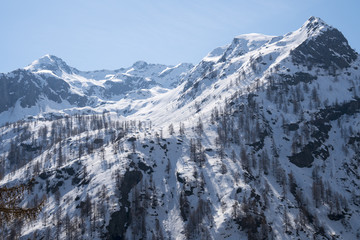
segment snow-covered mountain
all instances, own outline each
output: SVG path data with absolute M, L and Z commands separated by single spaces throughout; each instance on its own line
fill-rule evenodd
M 45 56 L 24 69 L 1 75 L 0 82 L 10 90 L 4 91 L 3 112 L 7 114 L 16 102 L 23 111 L 32 106 L 40 106 L 42 95 L 46 106 L 58 96 L 60 106 L 55 119 L 40 111 L 30 118 L 0 127 L 0 185 L 14 186 L 35 176 L 32 191 L 26 194 L 19 206 L 33 206 L 44 195 L 47 201 L 37 219 L 29 223 L 1 223 L 0 236 L 5 239 L 18 236 L 22 239 L 34 238 L 87 239 L 358 239 L 360 235 L 360 97 L 360 59 L 340 31 L 316 17 L 311 17 L 297 30 L 282 36 L 268 36 L 256 33 L 236 36 L 230 44 L 214 49 L 195 66 L 183 64 L 173 67 L 136 62 L 131 68 L 108 71 L 83 72 L 68 66 L 60 59 L 53 56 Z M 35 96 L 14 86 L 19 83 L 39 91 Z
M 6 122 L 16 121 L 28 116 L 44 115 L 65 113 L 97 111 L 94 109 L 99 106 L 126 98 L 146 98 L 153 93 L 158 91 L 162 92 L 177 86 L 188 70 L 194 66 L 185 63 L 174 66 L 169 66 L 158 64 L 151 64 L 141 61 L 137 62 L 128 68 L 123 68 L 111 71 L 110 70 L 90 71 L 85 72 L 69 66 L 61 59 L 55 56 L 50 55 L 46 55 L 28 66 L 0 76 L 0 85 L 2 92 L 0 107 L 1 124 Z M 154 89 L 151 93 L 150 89 Z

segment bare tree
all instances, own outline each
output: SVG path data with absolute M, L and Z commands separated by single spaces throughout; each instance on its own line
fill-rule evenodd
M 0 188 L 0 219 L 4 220 L 7 222 L 17 219 L 25 218 L 31 220 L 35 219 L 42 208 L 45 202 L 45 198 L 37 205 L 33 207 L 28 208 L 26 207 L 22 207 L 18 206 L 18 202 L 22 199 L 25 191 L 29 191 L 34 183 L 34 178 L 29 183 L 20 185 L 13 187 L 9 188 L 5 187 Z
M 169 134 L 172 135 L 175 133 L 173 124 L 171 123 L 168 128 Z

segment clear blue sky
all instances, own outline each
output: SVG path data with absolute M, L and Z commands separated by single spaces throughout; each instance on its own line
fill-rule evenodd
M 241 34 L 255 32 L 273 35 L 282 35 L 297 29 L 312 15 L 322 18 L 326 22 L 342 31 L 354 49 L 360 51 L 360 0 L 341 1 L 337 0 L 247 0 L 130 0 L 126 1 L 118 0 L 63 0 L 59 1 L 43 0 L 8 0 L 0 2 L 0 72 L 6 72 L 23 67 L 42 56 L 49 53 L 64 59 L 68 64 L 81 70 L 112 69 L 129 66 L 137 60 L 143 60 L 153 63 L 176 64 L 182 62 L 198 63 L 208 52 L 217 47 L 230 43 L 233 37 Z

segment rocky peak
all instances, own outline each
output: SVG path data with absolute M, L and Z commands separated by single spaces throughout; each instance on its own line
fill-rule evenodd
M 339 30 L 326 24 L 324 21 L 319 18 L 314 17 L 310 17 L 299 30 L 302 31 L 306 31 L 308 37 L 297 47 L 291 53 L 294 63 L 306 66 L 317 66 L 324 69 L 331 69 L 331 70 L 347 68 L 357 58 L 357 54 L 349 45 L 347 40 Z
M 144 61 L 138 61 L 136 62 L 131 66 L 135 69 L 141 69 L 146 67 L 147 65 L 148 67 L 148 63 Z
M 218 61 L 223 62 L 230 58 L 237 57 L 259 48 L 270 41 L 275 37 L 262 34 L 254 33 L 249 33 L 251 34 L 246 34 L 240 35 L 234 38 L 232 42 L 227 48 L 220 59 Z
M 330 26 L 324 21 L 320 18 L 312 16 L 303 24 L 304 25 L 300 28 L 306 30 L 309 35 L 323 31 L 326 31 L 330 29 L 332 29 L 334 28 Z

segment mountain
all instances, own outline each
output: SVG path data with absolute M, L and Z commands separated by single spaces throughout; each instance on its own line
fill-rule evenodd
M 249 82 L 249 77 L 253 79 L 257 78 L 261 81 L 266 81 L 266 77 L 275 71 L 279 71 L 278 67 L 282 66 L 287 68 L 285 72 L 288 75 L 293 72 L 310 72 L 312 67 L 316 67 L 320 70 L 336 71 L 338 69 L 350 68 L 350 64 L 357 59 L 358 55 L 349 45 L 347 41 L 341 33 L 336 29 L 327 25 L 319 18 L 312 17 L 298 30 L 279 37 L 268 36 L 259 34 L 248 34 L 239 36 L 235 38 L 230 45 L 223 47 L 221 51 L 217 49 L 206 57 L 191 71 L 193 76 L 197 76 L 191 82 L 198 81 L 200 85 L 206 83 L 205 79 L 209 80 L 216 79 L 216 76 L 224 78 L 234 74 L 243 76 L 250 75 L 247 79 Z M 190 85 L 193 89 L 199 85 Z M 308 67 L 306 71 L 302 68 Z
M 137 62 L 128 68 L 123 68 L 111 71 L 107 70 L 93 71 L 89 71 L 85 72 L 69 66 L 61 59 L 55 56 L 50 55 L 46 55 L 28 66 L 0 76 L 0 85 L 2 92 L 0 107 L 1 124 L 6 123 L 3 121 L 16 121 L 28 116 L 35 116 L 39 114 L 47 115 L 57 113 L 60 111 L 65 113 L 80 112 L 85 107 L 87 111 L 93 111 L 96 107 L 125 98 L 140 97 L 148 97 L 150 89 L 154 89 L 154 94 L 158 91 L 163 91 L 175 87 L 186 73 L 186 72 L 194 66 L 185 63 L 174 66 L 169 66 L 157 64 L 151 64 L 141 61 Z
M 63 72 L 69 74 L 78 73 L 79 71 L 78 70 L 67 65 L 62 59 L 55 56 L 51 55 L 48 54 L 37 60 L 23 69 L 28 70 L 32 72 L 49 72 L 55 74 L 55 75 L 60 77 L 61 76 Z
M 43 113 L 0 127 L 0 186 L 14 186 L 31 181 L 32 187 L 19 202 L 20 207 L 36 206 L 44 195 L 46 200 L 40 214 L 30 222 L 1 222 L 0 232 L 1 238 L 119 239 L 358 239 L 360 235 L 360 166 L 360 59 L 340 31 L 316 17 L 311 17 L 297 30 L 281 36 L 269 36 L 255 33 L 236 36 L 230 44 L 214 49 L 195 66 L 183 64 L 173 67 L 137 62 L 133 66 L 112 71 L 83 72 L 68 66 L 59 58 L 46 56 L 27 67 L 1 76 L 10 90 L 3 93 L 7 98 L 5 108 L 15 101 L 23 111 L 33 104 L 38 107 L 41 100 L 28 96 L 27 88 L 20 89 L 16 84 L 36 89 L 43 98 L 57 97 L 70 103 L 66 106 L 59 102 L 60 111 L 52 111 L 52 116 Z M 67 84 L 50 87 L 58 81 Z M 80 96 L 85 98 L 83 107 Z

